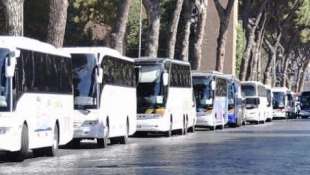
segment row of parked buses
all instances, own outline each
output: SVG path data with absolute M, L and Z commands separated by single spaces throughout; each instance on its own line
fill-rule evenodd
M 35 156 L 53 156 L 60 145 L 78 146 L 83 139 L 95 139 L 99 147 L 106 147 L 108 142 L 126 144 L 129 136 L 135 134 L 162 133 L 168 137 L 177 132 L 184 135 L 195 131 L 195 127 L 222 128 L 226 126 L 240 126 L 248 122 L 263 123 L 267 121 L 271 121 L 273 117 L 284 117 L 293 113 L 290 100 L 293 98 L 287 89 L 273 89 L 257 82 L 240 82 L 236 77 L 215 72 L 206 73 L 198 72 L 191 72 L 190 63 L 171 59 L 149 58 L 134 59 L 123 56 L 118 52 L 112 49 L 101 47 L 81 47 L 57 49 L 50 45 L 39 41 L 23 37 L 10 37 L 0 36 L 0 151 L 6 151 L 9 159 L 22 161 L 30 149 Z M 306 116 L 310 114 L 309 107 L 310 92 L 301 96 L 301 115 Z

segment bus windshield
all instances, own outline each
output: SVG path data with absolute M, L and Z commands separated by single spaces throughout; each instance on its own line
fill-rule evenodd
M 0 111 L 7 111 L 9 110 L 8 103 L 9 92 L 8 87 L 8 80 L 5 75 L 5 62 L 7 57 L 8 59 L 9 54 L 9 50 L 7 49 L 0 49 Z
M 138 109 L 138 113 L 145 113 L 148 111 L 152 114 L 156 108 L 164 107 L 164 89 L 162 81 L 162 75 L 163 71 L 160 65 L 145 65 L 147 66 L 142 66 L 139 70 L 137 90 L 137 100 L 138 104 L 137 109 Z
M 92 54 L 72 54 L 72 61 L 74 92 L 74 103 L 75 109 L 85 109 L 89 108 L 91 109 L 96 108 L 96 90 L 95 75 L 96 61 L 96 57 Z
M 306 92 L 302 93 L 302 94 L 300 98 L 301 106 L 300 104 L 301 110 L 310 110 L 310 92 Z
M 205 111 L 209 108 L 212 108 L 213 104 L 212 96 L 211 92 L 211 77 L 193 77 L 193 86 L 196 102 L 196 106 L 197 112 L 201 112 Z
M 246 97 L 247 96 L 256 96 L 256 90 L 254 86 L 255 85 L 243 85 L 241 86 L 242 94 L 242 95 Z
M 276 109 L 283 109 L 285 106 L 285 93 L 283 92 L 273 92 L 273 108 Z

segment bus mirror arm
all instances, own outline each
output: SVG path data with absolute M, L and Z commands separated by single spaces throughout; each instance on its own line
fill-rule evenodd
M 96 69 L 96 82 L 101 83 L 102 83 L 103 79 L 103 69 L 99 66 L 97 66 Z
M 5 61 L 6 67 L 5 76 L 9 78 L 13 77 L 14 75 L 16 63 L 16 58 L 15 56 L 13 57 L 7 57 Z
M 163 72 L 163 82 L 164 86 L 167 86 L 169 82 L 169 74 L 165 72 L 164 74 Z

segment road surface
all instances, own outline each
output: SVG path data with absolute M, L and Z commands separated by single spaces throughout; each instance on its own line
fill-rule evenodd
M 170 174 L 193 174 L 254 175 L 258 174 L 267 175 L 297 175 L 310 174 L 310 120 L 285 120 L 259 125 L 249 125 L 239 128 L 230 128 L 222 130 L 212 131 L 208 131 L 202 130 L 195 133 L 184 136 L 174 136 L 170 138 L 156 136 L 152 136 L 145 138 L 130 138 L 128 145 L 112 145 L 105 149 L 97 149 L 95 142 L 88 142 L 82 143 L 82 149 L 60 149 L 59 156 L 51 158 L 47 157 L 34 158 L 30 153 L 28 158 L 23 162 L 19 163 L 8 162 L 3 154 L 0 154 L 0 174 L 47 175 L 71 175 L 132 174 L 145 174 L 149 175 Z

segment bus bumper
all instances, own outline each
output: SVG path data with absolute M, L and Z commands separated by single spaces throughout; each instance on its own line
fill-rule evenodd
M 93 121 L 84 121 L 79 127 L 75 121 L 74 128 L 74 136 L 72 137 L 79 139 L 90 139 L 99 138 L 103 138 L 107 136 L 107 127 L 101 122 L 95 120 Z
M 163 117 L 145 117 L 143 120 L 143 118 L 138 116 L 137 123 L 137 131 L 152 132 L 165 132 L 169 130 L 169 120 Z
M 216 125 L 217 125 L 213 116 L 211 112 L 210 114 L 197 115 L 197 119 L 196 124 L 197 127 L 201 126 L 204 127 L 210 127 Z
M 310 117 L 310 109 L 309 111 L 303 110 L 301 110 L 299 114 L 301 117 Z
M 246 110 L 245 113 L 245 120 L 249 122 L 254 121 L 259 121 L 260 120 L 259 117 L 259 112 L 256 110 Z
M 0 151 L 12 151 L 10 152 L 19 151 L 20 149 L 21 139 L 21 135 L 18 128 L 12 127 L 1 127 L 0 125 Z
M 273 113 L 273 117 L 276 118 L 286 118 L 287 117 L 286 112 L 274 111 Z

